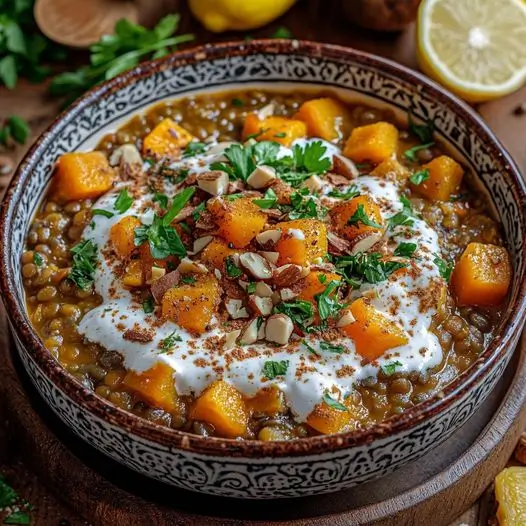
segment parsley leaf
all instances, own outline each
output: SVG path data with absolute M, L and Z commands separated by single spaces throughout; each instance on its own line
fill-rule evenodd
M 404 152 L 404 157 L 411 162 L 415 163 L 417 162 L 416 153 L 421 150 L 428 148 L 434 145 L 434 142 L 430 142 L 424 144 L 415 146 L 409 149 Z
M 278 200 L 275 192 L 272 188 L 266 189 L 266 191 L 262 199 L 253 199 L 253 203 L 263 209 L 267 209 L 274 208 L 276 205 Z
M 155 306 L 154 302 L 152 298 L 150 298 L 143 301 L 142 306 L 144 313 L 149 314 L 155 311 Z
M 433 120 L 429 120 L 424 124 L 418 125 L 414 122 L 411 114 L 409 114 L 408 119 L 409 131 L 418 137 L 422 143 L 428 143 L 433 142 L 433 134 L 435 129 L 435 125 Z
M 133 197 L 129 195 L 129 194 L 126 188 L 125 188 L 120 191 L 114 204 L 114 209 L 120 214 L 122 214 L 128 210 L 132 205 L 134 201 Z
M 291 203 L 292 209 L 288 214 L 290 220 L 306 218 L 318 218 L 319 215 L 324 216 L 327 212 L 327 208 L 317 204 L 312 195 L 309 195 L 309 190 L 305 188 L 291 194 Z
M 327 275 L 325 274 L 318 274 L 318 281 L 323 284 L 327 281 Z
M 282 360 L 280 361 L 265 361 L 263 368 L 263 375 L 267 378 L 271 380 L 278 376 L 281 376 L 286 374 L 289 364 L 289 360 Z
M 115 214 L 111 212 L 106 210 L 94 208 L 94 209 L 91 210 L 92 216 L 100 215 L 105 217 L 108 218 L 112 218 L 114 215 Z
M 303 300 L 296 300 L 277 304 L 274 308 L 274 312 L 286 314 L 292 320 L 294 324 L 303 329 L 307 323 L 311 321 L 313 317 L 313 306 L 311 302 Z
M 192 217 L 194 221 L 198 221 L 202 212 L 206 209 L 205 208 L 206 203 L 204 202 L 201 203 L 195 207 L 192 213 Z
M 396 368 L 402 366 L 403 364 L 398 361 L 394 361 L 396 362 L 391 362 L 380 367 L 386 376 L 390 376 L 394 374 L 396 372 Z
M 186 250 L 175 228 L 165 225 L 161 217 L 154 215 L 152 225 L 141 225 L 135 229 L 135 238 L 134 240 L 135 246 L 139 246 L 146 242 L 149 243 L 151 254 L 154 259 L 164 259 L 171 255 L 182 257 L 186 256 Z
M 330 282 L 323 292 L 314 296 L 317 302 L 318 310 L 321 320 L 324 321 L 337 315 L 344 305 L 337 301 L 336 295 L 335 293 L 341 284 L 340 281 L 335 280 Z
M 348 220 L 346 225 L 354 225 L 358 226 L 360 222 L 361 223 L 366 226 L 369 226 L 377 228 L 381 228 L 381 225 L 370 219 L 365 212 L 364 206 L 363 204 L 359 204 L 356 210 L 352 216 Z
M 72 267 L 68 279 L 74 283 L 78 287 L 83 290 L 89 289 L 93 282 L 96 268 L 97 258 L 97 246 L 90 240 L 84 240 L 72 248 L 73 260 Z
M 227 158 L 229 165 L 219 162 L 212 163 L 209 167 L 213 170 L 220 170 L 226 172 L 231 179 L 238 179 L 246 181 L 250 175 L 256 168 L 256 164 L 253 157 L 252 147 L 250 146 L 245 147 L 239 144 L 233 144 L 224 150 L 223 155 Z
M 284 26 L 279 26 L 274 32 L 271 36 L 271 38 L 284 39 L 289 39 L 293 38 L 292 32 L 287 28 Z
M 326 391 L 323 396 L 322 400 L 330 407 L 337 410 L 341 411 L 345 411 L 347 412 L 349 411 L 347 407 L 338 401 L 331 397 L 329 393 Z
M 355 185 L 353 185 L 347 190 L 343 192 L 342 192 L 337 189 L 331 190 L 328 194 L 329 197 L 332 197 L 344 199 L 351 199 L 360 195 L 360 193 Z
M 6 145 L 9 141 L 10 138 L 20 144 L 24 144 L 30 136 L 31 132 L 29 125 L 25 120 L 17 116 L 11 116 L 6 121 L 4 126 L 0 128 L 0 143 Z M 0 24 L 0 35 L 1 33 L 1 22 Z
M 239 277 L 243 275 L 243 271 L 238 267 L 235 265 L 233 260 L 231 256 L 228 256 L 225 260 L 225 267 L 227 276 L 232 277 L 230 278 L 235 278 Z
M 31 522 L 29 515 L 25 512 L 21 511 L 15 511 L 6 516 L 3 521 L 3 524 L 8 525 L 18 525 L 20 526 L 25 525 L 29 525 Z
M 308 341 L 304 340 L 303 339 L 302 344 L 307 348 L 308 352 L 317 356 L 321 356 L 320 355 L 317 350 L 308 343 L 306 342 Z
M 255 282 L 251 282 L 249 283 L 248 284 L 246 290 L 248 294 L 252 294 L 255 293 L 256 289 L 256 284 Z
M 271 164 L 275 162 L 279 151 L 280 147 L 279 143 L 271 141 L 260 141 L 252 146 L 252 152 L 257 165 L 262 165 Z
M 231 101 L 232 105 L 236 107 L 243 107 L 244 105 L 243 101 L 241 99 L 237 98 L 233 98 Z
M 0 509 L 2 509 L 12 505 L 17 501 L 18 496 L 15 490 L 5 482 L 4 478 L 0 474 Z
M 322 341 L 320 344 L 320 348 L 325 351 L 332 352 L 330 353 L 342 354 L 345 350 L 344 346 L 330 343 L 331 342 Z
M 176 195 L 173 199 L 170 208 L 167 212 L 163 217 L 163 225 L 168 226 L 180 212 L 195 193 L 195 187 L 190 187 L 183 190 Z
M 428 169 L 423 169 L 412 174 L 409 178 L 410 182 L 416 185 L 420 185 L 423 182 L 429 179 L 430 175 Z
M 162 340 L 161 341 L 159 345 L 163 352 L 166 352 L 171 350 L 177 342 L 181 342 L 182 340 L 181 336 L 176 333 L 176 331 L 173 331 L 169 336 Z
M 182 276 L 181 279 L 182 282 L 186 284 L 192 284 L 196 282 L 196 278 L 192 276 Z
M 44 262 L 43 258 L 38 252 L 34 252 L 33 257 L 33 263 L 38 266 L 42 266 Z
M 449 263 L 445 261 L 436 254 L 433 262 L 437 267 L 439 271 L 440 276 L 448 282 L 449 282 L 453 268 L 453 263 Z
M 205 143 L 201 142 L 191 141 L 187 146 L 182 156 L 183 158 L 187 158 L 192 157 L 205 152 L 207 148 L 207 146 Z
M 397 226 L 406 226 L 411 227 L 414 223 L 414 215 L 412 209 L 411 203 L 405 196 L 401 196 L 400 200 L 403 204 L 403 208 L 401 212 L 399 212 L 390 218 L 388 220 L 388 229 L 393 230 Z
M 401 242 L 395 250 L 394 253 L 395 256 L 411 258 L 418 246 L 414 243 Z
M 160 208 L 164 210 L 168 209 L 168 205 L 169 199 L 167 195 L 157 192 L 153 195 L 152 201 L 155 203 L 159 203 Z

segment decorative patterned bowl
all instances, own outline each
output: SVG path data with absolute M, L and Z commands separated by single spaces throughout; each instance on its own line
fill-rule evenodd
M 108 456 L 144 474 L 175 486 L 213 494 L 246 498 L 270 498 L 300 496 L 337 490 L 379 477 L 425 454 L 466 422 L 496 384 L 516 346 L 525 319 L 526 303 L 525 277 L 526 187 L 513 161 L 479 117 L 468 106 L 418 74 L 386 60 L 342 47 L 304 42 L 272 40 L 203 47 L 140 66 L 90 91 L 57 119 L 32 148 L 20 166 L 3 201 L 0 218 L 0 254 L 1 290 L 20 357 L 31 379 L 46 402 L 75 433 Z M 31 327 L 25 308 L 20 272 L 20 259 L 28 226 L 52 174 L 53 163 L 61 153 L 91 147 L 102 134 L 153 103 L 201 90 L 285 82 L 293 86 L 316 86 L 342 90 L 344 94 L 406 113 L 410 111 L 420 119 L 434 118 L 438 133 L 473 168 L 502 222 L 515 269 L 509 307 L 496 338 L 475 363 L 439 395 L 369 430 L 276 443 L 205 438 L 162 427 L 120 410 L 81 385 L 56 362 Z

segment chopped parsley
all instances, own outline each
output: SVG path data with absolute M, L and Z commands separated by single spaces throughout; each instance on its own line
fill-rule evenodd
M 3 523 L 5 525 L 19 525 L 19 526 L 31 524 L 31 520 L 29 515 L 25 512 L 21 511 L 16 511 L 11 513 L 6 517 L 4 518 Z
M 281 376 L 286 374 L 289 364 L 289 360 L 282 360 L 280 361 L 265 361 L 263 368 L 263 375 L 267 378 L 271 380 L 278 376 Z
M 330 353 L 342 354 L 345 350 L 344 346 L 330 343 L 331 342 L 322 341 L 320 344 L 320 348 L 325 351 L 332 352 Z
M 182 276 L 181 279 L 182 282 L 186 284 L 193 284 L 196 282 L 196 278 L 192 276 Z
M 408 123 L 410 132 L 417 136 L 422 143 L 428 143 L 433 142 L 433 134 L 435 129 L 434 120 L 427 120 L 425 124 L 418 125 L 413 121 L 411 113 L 408 116 Z
M 248 284 L 246 290 L 248 294 L 252 294 L 255 293 L 256 289 L 256 284 L 255 282 L 251 282 L 249 283 Z
M 396 372 L 396 368 L 402 366 L 403 364 L 398 361 L 394 361 L 396 362 L 391 362 L 382 366 L 381 367 L 381 368 L 383 372 L 386 376 L 390 376 L 394 374 Z
M 154 302 L 152 298 L 150 298 L 143 301 L 142 306 L 144 313 L 149 314 L 155 311 L 155 306 Z
M 171 223 L 191 198 L 195 192 L 195 187 L 189 187 L 180 192 L 173 198 L 172 203 L 168 211 L 163 217 L 163 223 L 167 226 Z
M 34 252 L 33 257 L 33 263 L 38 266 L 42 266 L 44 262 L 44 260 L 42 256 L 37 252 Z
M 194 221 L 198 221 L 201 215 L 201 211 L 202 213 L 205 209 L 206 202 L 203 202 L 198 205 L 195 208 L 192 213 L 192 217 Z
M 417 160 L 416 155 L 418 151 L 428 148 L 434 145 L 434 142 L 430 142 L 424 144 L 415 146 L 409 149 L 404 152 L 404 157 L 411 162 L 415 163 Z
M 370 226 L 376 228 L 381 228 L 381 226 L 373 220 L 368 217 L 365 211 L 363 204 L 359 204 L 356 210 L 352 216 L 347 220 L 347 225 L 354 226 L 359 226 L 359 222 L 366 226 Z
M 168 204 L 169 200 L 168 196 L 162 193 L 156 192 L 151 200 L 155 203 L 159 203 L 159 205 L 162 210 L 166 210 L 168 208 Z
M 410 258 L 412 257 L 414 253 L 418 246 L 414 243 L 401 242 L 395 250 L 394 253 L 395 256 Z
M 410 201 L 406 197 L 402 195 L 400 199 L 403 206 L 403 210 L 388 219 L 388 229 L 393 230 L 397 226 L 406 226 L 411 227 L 414 223 L 414 215 Z
M 279 26 L 274 32 L 271 36 L 271 38 L 285 39 L 289 39 L 293 38 L 292 32 L 286 27 L 284 26 Z
M 278 138 L 284 138 L 286 137 L 286 133 L 284 132 L 279 132 L 273 135 L 275 136 L 273 137 Z
M 335 280 L 330 282 L 323 292 L 314 296 L 317 302 L 319 316 L 323 321 L 335 317 L 344 306 L 337 300 L 336 293 L 338 288 L 342 283 L 339 281 Z
M 96 208 L 91 210 L 92 214 L 92 216 L 100 215 L 105 217 L 108 218 L 112 218 L 114 215 L 115 214 L 111 212 L 106 210 Z
M 183 158 L 187 158 L 192 157 L 196 155 L 201 154 L 205 152 L 207 148 L 207 147 L 206 143 L 193 141 L 188 144 L 184 152 L 183 153 Z
M 161 341 L 159 345 L 162 350 L 162 352 L 166 352 L 171 350 L 177 342 L 181 342 L 182 340 L 181 336 L 176 333 L 176 331 L 173 331 L 169 336 L 162 340 Z
M 360 193 L 355 185 L 353 185 L 347 190 L 343 192 L 340 191 L 336 189 L 330 191 L 328 194 L 329 197 L 332 197 L 344 199 L 351 199 L 360 195 Z
M 292 153 L 292 157 L 284 157 L 278 160 L 274 166 L 282 180 L 294 187 L 298 186 L 311 176 L 325 173 L 331 167 L 331 161 L 325 155 L 327 149 L 321 141 L 314 141 L 305 145 L 303 148 L 299 145 L 295 144 Z
M 229 201 L 234 201 L 236 200 L 244 197 L 244 194 L 242 193 L 236 193 L 234 194 L 229 194 L 224 196 L 224 200 L 225 199 Z
M 317 350 L 308 343 L 306 342 L 308 341 L 304 340 L 303 339 L 302 344 L 307 348 L 308 352 L 317 356 L 321 356 L 320 355 Z
M 243 107 L 244 105 L 243 101 L 241 99 L 237 98 L 233 98 L 231 101 L 232 105 L 236 107 Z
M 278 200 L 275 192 L 272 188 L 266 189 L 266 191 L 262 199 L 253 199 L 253 203 L 263 209 L 267 209 L 274 208 L 276 205 Z
M 189 226 L 186 222 L 183 221 L 179 223 L 179 225 L 183 231 L 189 234 L 191 233 L 191 230 Z
M 78 287 L 83 290 L 89 289 L 93 283 L 97 260 L 97 246 L 89 239 L 81 242 L 72 248 L 73 260 L 71 271 L 68 278 L 71 281 Z
M 325 216 L 327 212 L 327 208 L 317 204 L 307 188 L 291 193 L 291 205 L 292 209 L 288 212 L 289 219 L 293 220 L 307 218 L 317 218 L 320 216 Z
M 296 300 L 277 304 L 274 308 L 274 312 L 286 314 L 293 322 L 297 326 L 303 329 L 307 323 L 311 321 L 313 317 L 313 305 L 311 302 L 303 300 Z
M 429 169 L 423 169 L 412 174 L 409 178 L 410 182 L 416 185 L 419 185 L 430 178 Z
M 120 191 L 114 204 L 114 208 L 119 214 L 123 214 L 125 212 L 130 208 L 134 201 L 133 197 L 129 195 L 126 188 Z
M 246 181 L 250 175 L 256 168 L 256 163 L 254 159 L 254 153 L 253 146 L 245 146 L 238 144 L 233 144 L 225 149 L 223 154 L 227 159 L 229 164 L 218 162 L 212 163 L 209 167 L 213 170 L 220 170 L 226 172 L 230 179 Z
M 238 267 L 235 265 L 233 260 L 231 256 L 228 256 L 225 260 L 225 267 L 227 276 L 231 277 L 232 278 L 237 278 L 243 275 L 243 271 Z
M 440 276 L 448 282 L 449 282 L 453 268 L 453 263 L 449 263 L 445 261 L 436 254 L 433 262 L 437 267 L 439 271 Z
M 30 516 L 26 512 L 34 509 L 34 507 L 26 500 L 20 497 L 16 491 L 7 483 L 2 475 L 0 475 L 0 511 L 6 511 L 8 513 L 3 520 L 2 524 L 19 525 L 29 525 L 31 522 Z
M 318 274 L 318 281 L 323 284 L 326 283 L 327 279 L 327 275 L 325 274 Z
M 337 410 L 341 411 L 345 411 L 348 412 L 348 408 L 344 405 L 330 396 L 330 394 L 326 391 L 323 396 L 322 400 L 330 407 Z

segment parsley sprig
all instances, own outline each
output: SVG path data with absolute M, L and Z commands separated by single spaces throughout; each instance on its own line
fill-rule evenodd
M 408 119 L 409 128 L 410 132 L 417 136 L 423 144 L 410 148 L 404 152 L 404 157 L 411 162 L 417 162 L 416 154 L 421 150 L 428 148 L 434 145 L 433 135 L 435 127 L 434 122 L 435 121 L 429 120 L 424 124 L 418 126 L 413 120 L 411 114 L 409 114 Z
M 174 347 L 177 342 L 181 342 L 182 341 L 182 337 L 174 330 L 172 333 L 162 340 L 161 341 L 159 345 L 161 349 L 162 352 L 167 352 L 169 351 Z
M 402 195 L 400 199 L 403 206 L 403 210 L 388 219 L 388 229 L 393 230 L 397 226 L 405 226 L 409 227 L 413 226 L 414 222 L 414 215 L 410 201 L 406 197 Z
M 283 360 L 279 361 L 265 361 L 262 372 L 265 377 L 271 380 L 278 376 L 282 376 L 286 374 L 289 366 L 289 360 Z
M 120 214 L 125 213 L 132 205 L 134 201 L 133 197 L 129 194 L 127 189 L 125 188 L 121 190 L 118 194 L 114 204 L 114 209 Z
M 404 365 L 401 362 L 397 360 L 398 361 L 391 362 L 386 364 L 380 367 L 386 376 L 390 376 L 394 374 L 396 371 L 397 367 L 400 367 Z
M 262 199 L 253 199 L 253 203 L 263 209 L 267 209 L 274 208 L 276 205 L 278 200 L 277 196 L 275 192 L 272 188 L 266 189 L 266 191 Z
M 342 282 L 337 280 L 329 282 L 327 286 L 323 292 L 314 296 L 317 302 L 318 312 L 322 321 L 325 321 L 336 316 L 345 305 L 338 301 L 337 292 L 338 288 L 341 286 Z
M 87 239 L 87 240 L 82 241 L 71 249 L 71 253 L 73 254 L 73 261 L 71 270 L 68 279 L 77 285 L 80 289 L 85 290 L 89 289 L 93 283 L 97 260 L 97 247 L 91 240 Z
M 348 219 L 347 224 L 351 226 L 359 226 L 360 223 L 366 226 L 370 226 L 376 228 L 381 228 L 381 225 L 369 218 L 365 211 L 364 204 L 359 204 L 356 210 L 352 216 Z

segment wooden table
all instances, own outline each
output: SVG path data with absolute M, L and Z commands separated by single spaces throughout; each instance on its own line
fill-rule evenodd
M 346 45 L 388 57 L 416 69 L 414 26 L 399 34 L 379 34 L 353 26 L 342 17 L 338 0 L 305 0 L 300 2 L 282 18 L 270 26 L 249 34 L 254 37 L 269 37 L 278 26 L 287 26 L 295 37 Z M 81 525 L 85 523 L 73 515 L 64 504 L 57 501 L 51 494 L 48 488 L 43 487 L 21 461 L 24 455 L 12 441 L 7 448 L 6 431 L 9 424 L 3 420 L 0 400 L 0 472 L 6 474 L 20 493 L 38 508 L 37 524 L 53 526 Z M 46 83 L 37 86 L 21 81 L 15 90 L 0 89 L 0 121 L 15 113 L 29 121 L 34 138 L 44 130 L 59 112 L 60 102 L 48 97 Z M 526 86 L 516 93 L 497 101 L 481 105 L 477 108 L 518 163 L 522 170 L 526 173 L 526 115 L 514 115 L 514 109 L 526 100 Z M 193 32 L 196 36 L 196 43 L 241 39 L 245 34 L 213 35 L 202 28 L 192 19 L 186 8 L 181 8 L 181 32 Z M 8 170 L 18 163 L 30 144 L 31 140 L 27 144 L 8 151 L 0 151 L 0 194 L 13 173 Z M 483 500 L 473 507 L 457 520 L 454 525 L 466 524 L 470 526 L 480 525 L 479 517 L 487 501 Z M 75 69 L 87 58 L 81 54 L 72 54 L 71 63 L 64 65 L 69 69 Z M 172 0 L 159 0 L 166 12 L 177 11 L 179 2 Z

